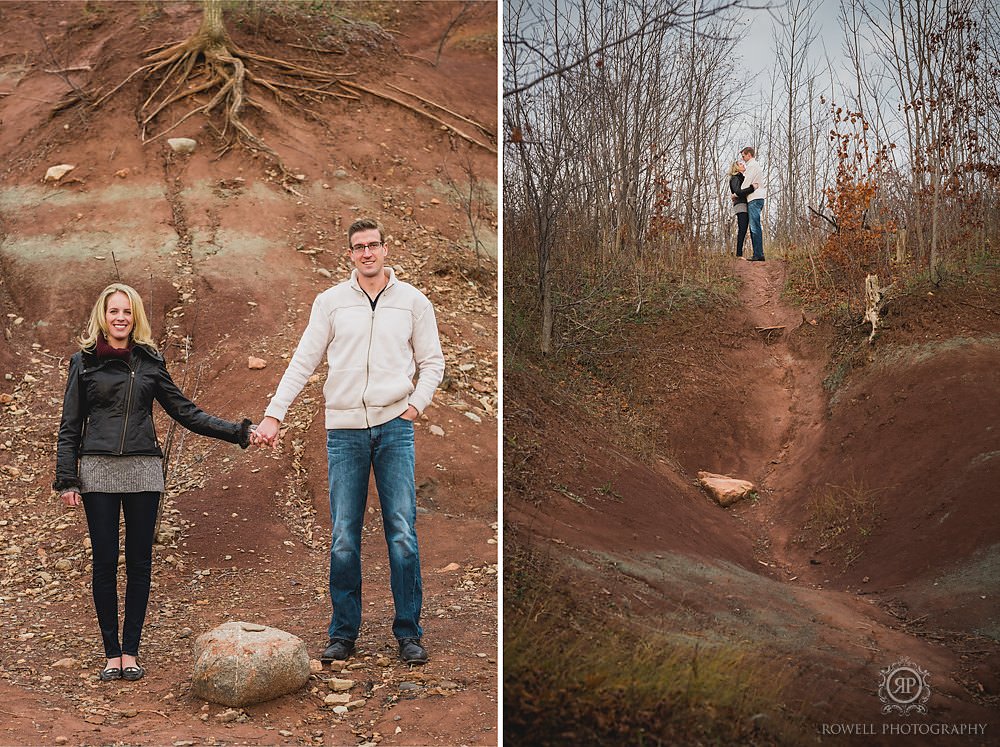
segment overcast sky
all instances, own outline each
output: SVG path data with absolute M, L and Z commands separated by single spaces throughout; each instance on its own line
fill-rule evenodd
M 769 79 L 774 70 L 776 41 L 780 28 L 780 19 L 782 15 L 782 4 L 772 0 L 773 9 L 767 10 L 747 10 L 741 11 L 747 31 L 747 41 L 751 40 L 757 51 L 752 54 L 743 53 L 743 57 L 747 70 Z M 835 69 L 842 64 L 844 53 L 843 34 L 839 21 L 839 0 L 818 0 L 813 22 L 817 34 L 810 51 L 815 62 L 825 69 L 827 56 L 833 62 Z M 761 89 L 769 88 L 762 82 Z

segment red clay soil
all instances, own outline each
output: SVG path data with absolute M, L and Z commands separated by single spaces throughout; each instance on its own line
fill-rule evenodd
M 107 91 L 141 64 L 144 50 L 188 36 L 200 23 L 200 5 L 184 3 L 0 3 L 4 48 L 0 55 L 0 179 L 0 626 L 0 744 L 497 744 L 497 471 L 496 278 L 491 259 L 472 250 L 470 218 L 491 252 L 496 242 L 496 154 L 451 135 L 438 123 L 377 96 L 310 102 L 312 114 L 278 105 L 267 93 L 255 92 L 264 110 L 249 109 L 244 118 L 302 179 L 283 187 L 264 158 L 238 147 L 219 157 L 218 119 L 195 116 L 171 134 L 199 141 L 194 155 L 177 156 L 161 141 L 141 145 L 135 113 L 151 86 L 137 77 L 98 109 L 79 104 L 57 112 L 57 102 L 72 90 Z M 154 553 L 154 586 L 140 658 L 149 672 L 139 684 L 100 684 L 94 675 L 103 662 L 89 588 L 89 559 L 83 513 L 65 510 L 50 489 L 66 363 L 95 296 L 116 275 L 138 288 L 175 379 L 205 410 L 223 417 L 259 419 L 307 320 L 313 297 L 349 273 L 344 232 L 353 218 L 378 216 L 387 227 L 390 263 L 434 302 L 448 367 L 444 385 L 417 425 L 418 526 L 424 582 L 424 627 L 431 663 L 411 671 L 396 659 L 386 553 L 375 491 L 371 492 L 363 546 L 365 613 L 357 653 L 346 673 L 362 706 L 341 717 L 325 701 L 331 669 L 316 672 L 305 690 L 231 714 L 191 696 L 192 643 L 199 634 L 229 620 L 251 620 L 299 634 L 317 659 L 326 641 L 329 513 L 320 379 L 307 385 L 289 414 L 279 451 L 246 450 L 177 431 L 173 439 L 162 538 Z M 225 12 L 228 32 L 245 50 L 347 72 L 372 89 L 404 88 L 496 131 L 496 6 L 484 3 L 452 31 L 435 66 L 439 42 L 459 4 L 373 3 L 328 6 L 263 6 Z M 457 196 L 471 180 L 485 188 L 482 204 L 465 204 Z M 64 163 L 77 167 L 57 183 L 42 183 L 47 167 Z M 462 130 L 472 128 L 438 109 L 416 105 Z M 166 440 L 170 421 L 160 412 L 157 431 Z M 177 104 L 165 119 L 174 122 L 191 104 Z M 263 370 L 248 369 L 250 355 L 266 360 Z
M 537 476 L 506 483 L 505 520 L 524 530 L 554 560 L 574 568 L 575 592 L 630 610 L 645 626 L 717 641 L 741 641 L 751 650 L 768 650 L 792 673 L 785 706 L 805 719 L 804 738 L 831 744 L 841 740 L 824 734 L 824 724 L 873 723 L 877 736 L 857 743 L 941 744 L 931 733 L 900 742 L 882 728 L 901 719 L 881 715 L 879 672 L 907 657 L 929 672 L 933 695 L 922 724 L 988 723 L 986 735 L 966 739 L 969 744 L 994 744 L 1000 732 L 1000 634 L 996 551 L 1000 524 L 991 502 L 1000 474 L 995 427 L 1000 420 L 1000 318 L 994 277 L 982 289 L 954 285 L 926 298 L 913 296 L 890 302 L 881 334 L 869 348 L 861 323 L 846 333 L 824 326 L 784 299 L 785 265 L 780 259 L 761 264 L 734 260 L 732 272 L 743 283 L 737 307 L 677 313 L 667 324 L 648 323 L 638 330 L 642 351 L 614 359 L 601 376 L 553 381 L 529 367 L 512 371 L 505 382 L 505 438 L 516 462 Z M 754 481 L 758 497 L 727 510 L 717 506 L 696 485 L 699 469 Z M 855 369 L 840 377 L 828 351 L 846 345 Z M 820 510 L 826 495 L 837 497 L 831 517 Z

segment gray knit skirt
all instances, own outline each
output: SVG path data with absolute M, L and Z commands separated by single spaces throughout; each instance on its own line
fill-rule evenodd
M 81 482 L 81 494 L 91 492 L 110 493 L 163 492 L 164 486 L 161 457 L 144 455 L 129 456 L 85 455 L 80 458 L 79 470 Z

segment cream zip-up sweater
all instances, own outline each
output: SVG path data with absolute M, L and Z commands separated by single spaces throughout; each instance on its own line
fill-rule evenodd
M 357 271 L 353 270 L 350 279 L 323 292 L 314 300 L 308 325 L 264 415 L 281 420 L 325 355 L 330 369 L 324 386 L 326 429 L 361 429 L 383 424 L 399 416 L 412 404 L 420 413 L 427 407 L 444 374 L 444 362 L 433 307 L 425 295 L 410 284 L 397 280 L 391 268 L 386 268 L 388 282 L 373 311 L 368 296 L 357 283 Z
M 743 185 L 749 185 L 755 182 L 759 184 L 758 188 L 747 196 L 747 202 L 760 199 L 765 199 L 766 195 L 766 179 L 762 168 L 756 158 L 753 158 L 745 163 L 744 181 Z

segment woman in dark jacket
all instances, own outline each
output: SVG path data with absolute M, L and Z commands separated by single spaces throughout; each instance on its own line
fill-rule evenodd
M 154 429 L 151 406 L 154 398 L 174 420 L 193 432 L 248 447 L 251 420 L 233 423 L 208 415 L 187 399 L 173 382 L 151 338 L 151 331 L 140 296 L 132 287 L 118 283 L 103 289 L 92 310 L 86 334 L 79 340 L 81 349 L 71 357 L 58 439 L 55 489 L 67 506 L 84 505 L 93 552 L 93 596 L 107 661 L 100 674 L 100 680 L 139 680 L 145 672 L 136 660 L 149 597 L 153 537 L 163 483 L 162 454 Z M 122 639 L 118 635 L 117 571 L 119 550 L 119 515 L 123 511 L 125 520 L 126 595 Z
M 743 247 L 749 226 L 748 207 L 748 200 L 747 196 L 755 190 L 755 185 L 743 186 L 743 173 L 746 169 L 743 160 L 736 160 L 730 170 L 729 188 L 732 194 L 733 210 L 737 218 L 738 230 L 736 252 L 737 257 L 743 257 Z

